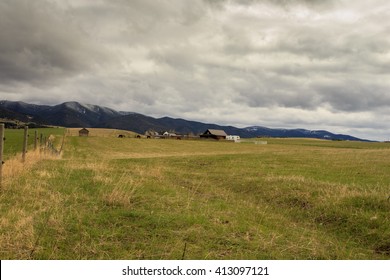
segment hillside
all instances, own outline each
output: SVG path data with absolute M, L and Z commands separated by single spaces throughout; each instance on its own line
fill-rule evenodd
M 11 119 L 28 120 L 33 123 L 69 127 L 85 127 L 108 128 L 127 130 L 142 134 L 151 129 L 157 131 L 174 131 L 181 134 L 186 134 L 190 133 L 197 134 L 203 133 L 206 129 L 223 129 L 227 134 L 234 135 L 238 135 L 245 138 L 264 137 L 280 137 L 309 138 L 347 140 L 366 141 L 349 135 L 335 134 L 328 131 L 320 130 L 292 129 L 276 129 L 259 126 L 255 126 L 244 128 L 240 128 L 229 126 L 178 119 L 168 117 L 156 118 L 137 113 L 129 112 L 119 112 L 110 108 L 95 105 L 83 104 L 76 102 L 67 102 L 53 106 L 29 104 L 24 102 L 0 101 L 0 112 L 3 116 Z

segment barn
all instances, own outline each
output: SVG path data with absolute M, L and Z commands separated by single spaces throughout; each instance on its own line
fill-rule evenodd
M 79 131 L 79 136 L 82 137 L 88 137 L 89 133 L 89 130 L 85 128 L 84 128 L 80 130 Z
M 204 133 L 199 136 L 204 139 L 208 139 L 225 140 L 227 136 L 226 132 L 222 130 L 211 129 L 207 129 Z

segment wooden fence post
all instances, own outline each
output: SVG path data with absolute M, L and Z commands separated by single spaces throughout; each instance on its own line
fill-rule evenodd
M 24 129 L 24 138 L 23 145 L 22 158 L 22 162 L 25 162 L 26 152 L 27 154 L 28 134 L 28 126 L 25 126 Z
M 46 136 L 43 136 L 43 149 L 45 155 L 47 152 L 47 141 Z
M 65 140 L 66 134 L 64 133 L 62 140 L 61 146 L 59 151 L 58 154 L 62 154 L 61 153 L 63 149 Z
M 0 191 L 2 187 L 2 176 L 3 160 L 4 142 L 4 132 L 5 128 L 4 124 L 0 124 Z
M 37 143 L 38 139 L 37 134 L 38 134 L 37 130 L 35 130 L 34 135 L 34 150 L 38 149 L 37 148 Z

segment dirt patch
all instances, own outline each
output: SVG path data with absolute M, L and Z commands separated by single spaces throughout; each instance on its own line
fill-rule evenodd
M 385 255 L 390 256 L 390 243 L 387 243 L 383 244 L 375 248 L 375 251 L 376 253 Z

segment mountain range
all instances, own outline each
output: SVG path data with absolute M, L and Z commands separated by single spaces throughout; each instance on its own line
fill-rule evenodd
M 202 133 L 208 129 L 219 129 L 223 130 L 230 135 L 238 135 L 243 138 L 262 137 L 295 137 L 340 140 L 367 141 L 348 135 L 338 134 L 334 134 L 328 131 L 322 130 L 290 129 L 277 129 L 258 126 L 253 126 L 244 128 L 240 128 L 229 126 L 178 119 L 168 117 L 156 118 L 137 113 L 117 111 L 106 107 L 75 102 L 66 102 L 55 106 L 31 104 L 18 101 L 8 101 L 4 100 L 0 102 L 0 118 L 11 120 L 15 120 L 36 125 L 46 125 L 70 127 L 82 127 L 111 128 L 127 130 L 133 131 L 140 134 L 144 134 L 147 130 L 162 131 L 173 131 L 180 134 L 186 134 L 191 133 L 196 135 Z

